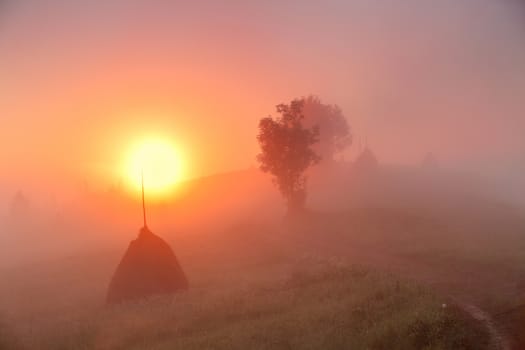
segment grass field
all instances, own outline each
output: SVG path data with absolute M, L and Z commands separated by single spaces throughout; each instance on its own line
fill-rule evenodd
M 525 219 L 505 206 L 483 206 L 477 202 L 477 207 L 460 204 L 464 210 L 438 211 L 425 208 L 355 209 L 337 212 L 311 213 L 297 225 L 265 225 L 246 222 L 222 231 L 185 235 L 156 232 L 169 240 L 190 280 L 190 290 L 172 300 L 161 298 L 109 308 L 103 306 L 107 285 L 127 243 L 123 241 L 121 249 L 56 259 L 0 270 L 0 348 L 7 349 L 379 349 L 490 349 L 486 329 L 454 306 L 450 298 L 475 305 L 495 316 L 520 304 L 525 294 L 522 290 L 525 273 L 525 240 L 521 237 L 525 229 Z M 516 326 L 521 317 L 513 313 L 511 318 L 497 317 L 498 325 L 507 327 L 520 350 L 520 328 Z
M 442 307 L 446 300 L 435 295 L 427 289 L 409 282 L 403 282 L 390 275 L 350 266 L 338 261 L 304 259 L 290 264 L 263 267 L 254 265 L 242 269 L 251 276 L 236 282 L 231 274 L 216 278 L 197 280 L 191 291 L 177 296 L 174 300 L 160 297 L 136 303 L 107 308 L 100 305 L 101 289 L 97 288 L 91 293 L 71 295 L 67 301 L 55 295 L 55 300 L 35 302 L 4 320 L 1 336 L 2 349 L 257 349 L 487 349 L 488 338 L 483 328 L 452 306 Z M 80 292 L 84 285 L 70 286 Z M 33 291 L 33 298 L 39 298 L 38 291 Z

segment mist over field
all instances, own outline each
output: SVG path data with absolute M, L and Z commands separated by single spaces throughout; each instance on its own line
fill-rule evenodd
M 281 349 L 522 349 L 525 343 L 525 137 L 525 4 L 518 0 L 366 1 L 196 1 L 192 2 L 130 1 L 0 0 L 0 337 L 0 349 Z M 160 236 L 188 278 L 189 288 L 172 297 L 160 295 L 107 307 L 108 289 L 133 244 L 140 241 L 144 231 Z

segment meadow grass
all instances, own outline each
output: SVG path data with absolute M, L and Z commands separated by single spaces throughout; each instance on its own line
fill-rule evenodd
M 248 224 L 234 227 L 229 231 L 182 237 L 170 241 L 190 281 L 190 290 L 171 299 L 161 297 L 110 307 L 103 306 L 107 286 L 122 251 L 98 252 L 92 256 L 79 256 L 0 271 L 0 349 L 288 349 L 488 349 L 488 338 L 484 328 L 448 302 L 448 296 L 476 305 L 494 315 L 518 302 L 523 294 L 519 282 L 525 274 L 523 248 L 525 243 L 520 233 L 525 226 L 523 218 L 501 214 L 502 218 L 467 216 L 442 217 L 424 211 L 360 209 L 338 213 L 319 213 L 292 229 Z
M 91 304 L 62 307 L 60 315 L 54 315 L 49 311 L 33 315 L 31 321 L 14 319 L 12 324 L 3 323 L 0 341 L 2 349 L 160 349 L 405 349 L 488 349 L 488 337 L 482 328 L 454 307 L 443 307 L 444 299 L 435 295 L 427 289 L 413 283 L 400 281 L 393 276 L 330 260 L 304 260 L 275 267 L 278 272 L 270 271 L 266 274 L 257 269 L 245 267 L 245 273 L 259 274 L 248 282 L 236 285 L 227 276 L 213 286 L 202 284 L 174 298 L 160 297 L 109 307 Z

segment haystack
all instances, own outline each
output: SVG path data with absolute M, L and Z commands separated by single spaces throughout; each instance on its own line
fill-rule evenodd
M 138 238 L 132 241 L 118 266 L 109 286 L 107 297 L 107 304 L 117 303 L 144 298 L 156 295 L 169 295 L 188 288 L 188 281 L 171 247 L 161 238 L 150 231 L 147 227 L 143 227 L 140 232 Z
M 433 153 L 427 153 L 425 157 L 423 159 L 421 163 L 421 169 L 428 171 L 434 171 L 439 169 L 439 163 L 436 157 Z
M 377 158 L 370 148 L 366 147 L 360 155 L 359 155 L 354 164 L 354 169 L 355 169 L 359 172 L 369 172 L 373 171 L 377 169 L 379 164 Z

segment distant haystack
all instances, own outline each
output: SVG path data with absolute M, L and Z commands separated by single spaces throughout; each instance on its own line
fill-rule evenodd
M 421 163 L 421 168 L 424 170 L 436 170 L 439 168 L 439 164 L 437 159 L 433 153 L 430 152 L 426 154 Z
M 146 227 L 141 229 L 139 237 L 131 242 L 114 275 L 109 286 L 107 297 L 107 303 L 119 303 L 125 301 L 134 300 L 156 295 L 174 294 L 178 291 L 186 290 L 188 287 L 188 281 L 175 255 L 169 245 L 162 239 L 153 233 Z
M 23 219 L 27 219 L 27 215 L 29 214 L 30 208 L 30 204 L 28 199 L 22 191 L 18 191 L 14 196 L 11 201 L 10 206 L 10 214 L 9 212 L 11 218 L 17 220 Z
M 378 162 L 377 158 L 373 152 L 371 151 L 369 147 L 365 147 L 365 148 L 361 154 L 359 155 L 354 163 L 354 169 L 360 172 L 366 172 L 375 170 L 378 166 Z

